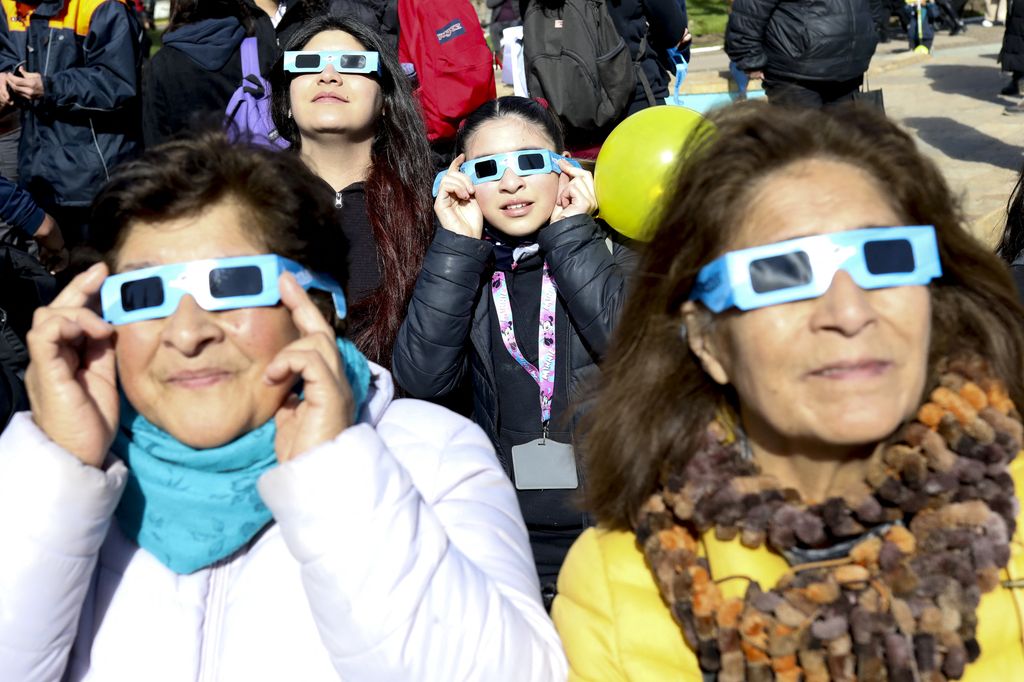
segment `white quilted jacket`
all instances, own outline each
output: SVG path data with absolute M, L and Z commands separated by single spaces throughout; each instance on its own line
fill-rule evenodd
M 126 466 L 111 455 L 104 470 L 86 466 L 47 438 L 27 413 L 18 414 L 0 440 L 0 678 L 3 682 L 92 681 L 260 681 L 565 680 L 567 668 L 558 637 L 542 606 L 528 541 L 514 492 L 482 430 L 443 408 L 419 401 L 393 400 L 390 375 L 373 365 L 375 380 L 363 420 L 333 440 L 261 476 L 258 489 L 277 521 L 239 553 L 191 575 L 177 575 L 123 537 L 112 517 L 126 479 Z

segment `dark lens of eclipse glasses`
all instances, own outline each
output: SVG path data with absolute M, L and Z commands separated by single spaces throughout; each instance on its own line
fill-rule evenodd
M 295 60 L 295 64 L 296 68 L 305 69 L 315 69 L 320 68 L 321 62 L 321 56 L 316 53 L 305 53 L 296 55 Z
M 164 290 L 162 280 L 158 277 L 150 277 L 142 279 L 123 283 L 121 287 L 121 303 L 123 310 L 127 312 L 159 306 L 164 303 Z
M 757 293 L 766 293 L 808 284 L 812 281 L 813 273 L 808 254 L 802 251 L 751 261 L 749 268 L 750 278 L 753 290 Z
M 893 239 L 865 242 L 863 248 L 865 264 L 869 272 L 876 275 L 900 273 L 912 273 L 915 269 L 915 260 L 911 243 L 905 239 Z
M 263 291 L 263 282 L 260 268 L 253 266 L 218 268 L 211 270 L 209 277 L 209 286 L 211 295 L 215 298 L 226 298 L 238 296 L 256 295 Z
M 475 162 L 474 163 L 474 173 L 478 179 L 487 178 L 491 178 L 497 175 L 497 161 L 493 159 L 487 159 Z
M 365 67 L 366 63 L 366 59 L 365 55 L 344 54 L 346 55 L 341 55 L 339 60 L 337 63 L 339 69 L 361 69 Z
M 535 153 L 525 154 L 518 156 L 518 163 L 520 171 L 536 171 L 541 170 L 545 167 L 546 163 L 545 155 L 538 152 Z

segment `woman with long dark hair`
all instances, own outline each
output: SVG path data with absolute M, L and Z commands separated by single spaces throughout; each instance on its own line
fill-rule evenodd
M 285 53 L 272 69 L 273 117 L 279 133 L 333 194 L 343 230 L 350 243 L 350 276 L 346 291 L 353 303 L 350 313 L 350 333 L 357 346 L 373 361 L 390 367 L 391 350 L 433 231 L 430 154 L 426 135 L 410 85 L 392 51 L 388 49 L 380 36 L 364 25 L 348 17 L 327 16 L 315 18 L 298 29 L 285 46 Z

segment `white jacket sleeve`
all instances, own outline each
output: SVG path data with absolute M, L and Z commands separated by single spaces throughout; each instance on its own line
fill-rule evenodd
M 0 547 L 4 548 L 0 566 L 0 680 L 60 681 L 73 643 L 82 606 L 88 592 L 96 560 L 127 477 L 127 468 L 116 459 L 104 471 L 84 464 L 50 440 L 33 422 L 30 412 L 17 413 L 0 437 Z
M 511 483 L 498 464 L 489 441 L 480 428 L 442 408 L 418 401 L 404 400 L 394 402 L 377 428 L 367 424 L 352 426 L 333 440 L 264 475 L 258 487 L 278 522 L 287 545 L 302 566 L 304 584 L 322 638 L 342 679 L 358 680 L 485 680 L 489 682 L 567 679 L 567 666 L 558 636 L 542 605 L 528 537 Z

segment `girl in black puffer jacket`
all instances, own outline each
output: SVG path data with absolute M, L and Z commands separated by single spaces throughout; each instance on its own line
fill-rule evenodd
M 435 213 L 441 226 L 428 252 L 394 350 L 393 371 L 396 381 L 413 397 L 438 400 L 451 394 L 467 376 L 473 388 L 474 418 L 490 436 L 507 473 L 515 481 L 546 600 L 550 603 L 557 574 L 569 546 L 589 523 L 572 501 L 582 480 L 572 448 L 575 422 L 569 406 L 580 401 L 606 347 L 624 295 L 629 249 L 611 243 L 590 214 L 597 208 L 592 176 L 558 155 L 565 147 L 557 120 L 537 101 L 507 96 L 485 104 L 467 118 L 456 139 L 457 158 L 436 183 Z

